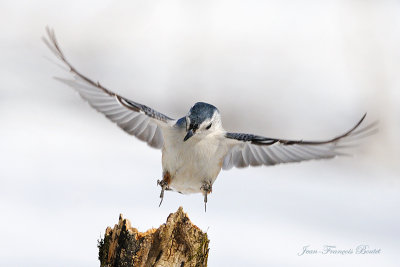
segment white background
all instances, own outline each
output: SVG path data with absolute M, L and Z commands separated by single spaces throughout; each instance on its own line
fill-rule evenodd
M 209 233 L 210 247 L 209 266 L 396 266 L 399 260 L 400 190 L 400 115 L 400 2 L 383 0 L 369 1 L 135 1 L 0 1 L 0 177 L 0 266 L 98 266 L 96 242 L 107 226 L 116 224 L 120 212 L 142 231 L 161 225 L 170 213 L 182 205 L 193 222 Z M 362 146 L 351 151 L 354 157 L 221 172 L 215 184 L 205 214 L 201 195 L 184 195 L 168 192 L 160 209 L 156 182 L 161 176 L 161 153 L 125 133 L 91 108 L 69 88 L 53 80 L 53 76 L 69 77 L 67 73 L 51 62 L 57 60 L 39 39 L 45 34 L 46 24 L 54 28 L 64 52 L 78 70 L 126 97 L 148 105 L 174 118 L 182 117 L 196 101 L 206 101 L 220 108 L 226 130 L 297 139 L 322 139 L 332 137 L 350 128 L 367 111 L 367 122 L 380 119 L 380 133 L 365 140 Z M 297 255 L 305 245 L 321 250 L 324 245 L 335 245 L 339 249 L 354 248 L 361 244 L 382 249 L 380 255 Z

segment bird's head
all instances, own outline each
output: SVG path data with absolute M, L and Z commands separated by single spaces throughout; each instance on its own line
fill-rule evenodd
M 220 115 L 218 110 L 215 106 L 202 102 L 198 102 L 191 108 L 189 112 L 186 116 L 186 135 L 183 140 L 186 141 L 194 135 L 198 136 L 203 137 L 221 129 L 222 127 Z

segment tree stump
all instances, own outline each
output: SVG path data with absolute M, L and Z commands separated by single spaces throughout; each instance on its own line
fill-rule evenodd
M 186 213 L 183 212 L 183 208 L 179 207 L 177 211 L 169 215 L 165 224 L 161 225 L 158 229 L 151 229 L 143 233 L 132 227 L 129 220 L 123 219 L 122 214 L 119 217 L 119 222 L 113 228 L 107 227 L 104 238 L 98 241 L 100 266 L 103 267 L 163 266 L 167 267 L 172 266 L 184 267 L 191 266 L 207 266 L 209 240 L 207 234 L 202 232 L 198 227 L 191 223 Z

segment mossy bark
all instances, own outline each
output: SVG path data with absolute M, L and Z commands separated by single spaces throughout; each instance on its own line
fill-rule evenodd
M 131 227 L 131 222 L 120 215 L 118 224 L 116 224 L 112 230 L 109 226 L 105 233 L 104 239 L 98 240 L 100 267 L 129 267 L 138 266 L 142 267 L 153 266 L 161 266 L 165 267 L 174 266 L 182 267 L 193 266 L 207 266 L 209 240 L 207 234 L 202 232 L 198 227 L 191 223 L 186 213 L 184 213 L 181 206 L 176 212 L 169 215 L 165 224 L 161 225 L 158 229 L 151 229 L 144 233 L 140 233 L 136 228 Z

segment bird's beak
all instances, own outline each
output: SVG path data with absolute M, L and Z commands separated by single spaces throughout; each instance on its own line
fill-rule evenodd
M 188 129 L 186 136 L 185 136 L 183 141 L 185 142 L 186 141 L 194 135 L 194 133 L 192 129 L 190 129 L 189 131 Z

